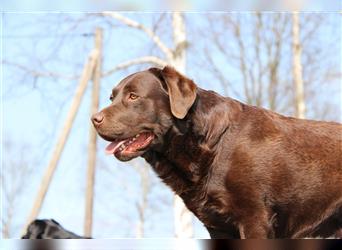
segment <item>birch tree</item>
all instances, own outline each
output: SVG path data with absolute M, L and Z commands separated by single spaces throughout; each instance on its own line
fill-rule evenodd
M 138 213 L 138 217 L 139 219 L 137 225 L 136 237 L 139 238 L 143 238 L 145 235 L 145 229 L 146 215 L 146 211 L 148 207 L 148 195 L 150 191 L 151 187 L 151 183 L 149 170 L 149 166 L 145 163 L 142 163 L 141 161 L 137 164 L 133 164 L 133 166 L 139 174 L 140 178 L 140 182 L 141 198 L 136 203 L 136 205 Z
M 302 64 L 301 59 L 302 49 L 300 39 L 300 26 L 299 13 L 296 11 L 292 13 L 292 47 L 293 67 L 293 78 L 295 94 L 295 108 L 296 114 L 295 112 L 296 117 L 301 118 L 305 118 L 305 107 L 304 90 L 304 86 L 302 74 Z
M 87 174 L 86 195 L 84 227 L 84 235 L 87 237 L 91 237 L 92 235 L 93 215 L 94 199 L 95 175 L 96 160 L 97 142 L 97 134 L 94 127 L 90 126 L 89 136 L 88 151 L 88 167 Z M 92 80 L 92 100 L 90 112 L 90 116 L 98 111 L 99 103 L 100 82 L 102 71 L 102 51 L 103 29 L 97 28 L 95 32 L 95 47 L 98 52 L 98 56 L 97 56 L 93 71 Z

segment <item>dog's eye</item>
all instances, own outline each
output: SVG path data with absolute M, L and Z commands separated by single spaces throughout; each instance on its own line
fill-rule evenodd
M 111 101 L 113 101 L 113 95 L 111 95 L 109 99 Z
M 132 93 L 130 93 L 129 98 L 129 99 L 134 100 L 138 98 L 138 96 Z

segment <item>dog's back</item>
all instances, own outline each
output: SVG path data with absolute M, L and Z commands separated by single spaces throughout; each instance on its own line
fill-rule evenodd
M 268 199 L 276 215 L 277 225 L 275 229 L 277 237 L 305 237 L 305 235 L 327 237 L 332 235 L 334 231 L 339 235 L 339 230 L 342 226 L 342 125 L 334 122 L 324 122 L 291 118 L 260 108 L 244 105 L 244 114 L 241 120 L 242 129 L 236 140 L 241 147 L 240 154 L 235 154 L 244 163 L 250 157 L 250 171 L 240 176 L 233 175 L 234 179 L 242 180 L 246 175 L 263 181 L 259 188 L 269 194 Z M 227 140 L 227 145 L 231 139 L 231 135 Z M 243 159 L 241 155 L 249 156 Z M 236 164 L 232 164 L 233 169 Z M 254 187 L 258 186 L 257 182 Z

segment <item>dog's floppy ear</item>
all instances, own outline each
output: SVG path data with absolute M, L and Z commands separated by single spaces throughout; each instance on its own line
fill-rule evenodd
M 52 219 L 50 219 L 51 222 L 59 226 L 61 225 L 56 221 L 57 220 Z
M 152 68 L 149 70 L 166 83 L 167 89 L 169 96 L 170 101 L 171 111 L 174 116 L 179 119 L 183 119 L 193 104 L 196 98 L 196 84 L 191 80 L 181 74 L 172 67 L 166 66 L 161 70 L 156 68 Z

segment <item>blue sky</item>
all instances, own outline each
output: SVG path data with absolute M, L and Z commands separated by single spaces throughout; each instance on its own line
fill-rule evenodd
M 69 15 L 38 13 L 8 13 L 2 16 L 3 59 L 39 69 L 41 68 L 67 75 L 79 74 L 89 52 L 93 46 L 93 37 L 81 35 L 92 33 L 97 25 L 105 27 L 104 42 L 104 58 L 103 67 L 105 71 L 123 61 L 150 53 L 161 55 L 143 33 L 121 27 L 109 29 L 107 23 L 93 17 L 82 23 L 75 30 L 70 30 L 71 20 L 83 17 L 84 13 L 76 13 Z M 6 165 L 9 159 L 15 157 L 27 159 L 33 171 L 24 193 L 17 204 L 15 225 L 19 226 L 24 222 L 32 205 L 41 177 L 48 162 L 67 113 L 77 80 L 52 80 L 48 78 L 42 78 L 35 82 L 29 77 L 25 77 L 15 68 L 4 65 L 2 78 L 3 139 L 12 141 L 15 149 L 3 155 L 2 164 Z M 82 234 L 86 164 L 86 144 L 88 139 L 90 94 L 89 87 L 82 101 L 80 112 L 77 116 L 70 136 L 39 217 L 44 218 L 54 218 L 67 228 Z M 98 145 L 98 169 L 96 177 L 96 184 L 94 237 L 134 237 L 137 215 L 135 203 L 141 196 L 139 186 L 139 177 L 129 163 L 120 163 L 112 157 L 105 156 L 103 149 L 106 143 L 100 139 Z M 172 213 L 172 192 L 157 179 L 153 177 L 152 191 L 149 197 L 152 206 L 147 212 L 149 220 L 146 224 L 146 236 L 151 237 L 172 237 L 173 228 Z M 201 86 L 222 93 L 222 89 L 218 83 L 208 81 L 206 71 L 194 66 L 199 56 L 191 49 L 188 55 L 188 75 Z M 109 104 L 109 94 L 112 87 L 128 74 L 149 65 L 131 67 L 102 80 L 101 87 L 100 108 Z M 322 46 L 336 45 L 340 52 L 340 34 L 332 38 L 331 33 L 341 31 L 340 19 L 336 16 L 331 18 L 330 26 L 324 26 L 319 34 Z M 188 35 L 192 42 L 196 42 L 199 49 L 206 42 L 195 35 L 195 30 L 204 27 L 203 14 L 187 14 Z M 328 100 L 340 112 L 340 87 L 328 88 L 320 90 L 321 94 L 318 100 Z M 157 18 L 155 14 L 141 13 L 126 14 L 148 26 Z M 195 237 L 208 237 L 207 231 L 196 221 Z M 171 45 L 171 36 L 167 27 L 162 27 L 160 33 L 167 44 Z M 331 60 L 335 63 L 341 65 L 341 59 L 334 49 L 335 55 Z M 227 67 L 225 74 L 230 76 L 235 74 L 234 70 Z M 237 89 L 242 88 L 238 78 L 234 78 Z M 28 145 L 29 151 L 20 151 L 22 145 Z M 18 236 L 20 227 L 13 230 Z
M 133 0 L 88 0 L 84 1 L 80 0 L 75 0 L 69 1 L 65 0 L 50 2 L 42 0 L 2 0 L 2 10 L 13 11 L 52 11 L 56 10 L 69 11 L 90 11 L 113 10 L 132 10 L 151 11 L 168 10 L 177 1 L 165 1 L 149 0 L 145 1 Z M 288 4 L 289 1 L 280 0 L 276 1 L 262 0 L 232 1 L 212 0 L 214 1 L 198 0 L 188 0 L 180 2 L 185 3 L 185 10 L 202 11 L 212 10 L 217 11 L 254 10 L 257 8 L 268 11 L 277 10 L 284 10 Z M 327 0 L 323 1 L 317 0 L 311 0 L 307 1 L 303 1 L 303 10 L 318 11 L 325 11 L 340 10 L 342 6 L 341 1 L 335 0 Z M 300 2 L 298 0 L 294 2 Z

